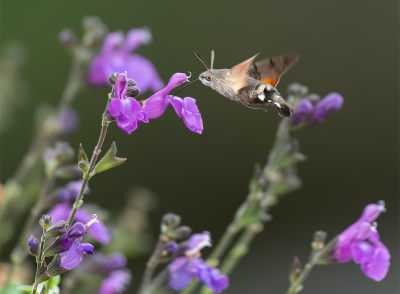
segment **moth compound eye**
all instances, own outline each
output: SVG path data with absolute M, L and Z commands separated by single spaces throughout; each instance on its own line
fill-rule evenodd
M 209 76 L 207 76 L 206 79 L 207 81 L 211 81 L 211 77 Z

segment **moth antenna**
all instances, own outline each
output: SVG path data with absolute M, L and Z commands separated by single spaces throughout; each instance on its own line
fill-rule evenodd
M 186 85 L 180 89 L 174 94 L 173 95 L 171 98 L 171 99 L 175 97 L 176 95 L 177 94 L 184 89 L 195 82 L 200 80 L 201 79 L 197 79 L 193 81 Z
M 210 69 L 207 64 L 197 51 L 194 52 L 196 56 L 197 56 L 200 61 L 202 61 L 202 62 L 205 66 L 207 69 L 207 70 L 211 70 Z
M 214 58 L 215 58 L 214 50 L 212 50 L 211 53 L 211 69 L 213 69 Z

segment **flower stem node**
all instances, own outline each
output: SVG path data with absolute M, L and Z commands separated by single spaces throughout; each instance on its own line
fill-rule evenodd
M 49 229 L 52 225 L 52 220 L 50 219 L 52 219 L 51 215 L 43 215 L 39 221 L 39 223 L 44 230 L 45 230 Z

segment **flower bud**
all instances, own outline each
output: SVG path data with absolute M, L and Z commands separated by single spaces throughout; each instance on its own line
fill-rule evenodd
M 164 215 L 162 220 L 161 227 L 161 231 L 162 233 L 166 233 L 180 224 L 181 221 L 180 216 L 177 215 L 172 213 L 167 213 L 169 214 Z
M 295 283 L 299 277 L 302 271 L 300 262 L 297 256 L 295 256 L 293 261 L 289 277 L 289 282 L 290 280 L 291 284 Z
M 45 261 L 44 260 L 41 266 L 37 272 L 35 279 L 36 284 L 37 283 L 41 283 L 50 279 L 51 279 L 52 276 L 47 272 L 47 265 Z
M 75 34 L 74 33 L 71 29 L 65 29 L 61 30 L 58 36 L 58 38 L 59 42 L 67 47 L 67 48 L 72 49 L 76 48 L 78 44 L 78 41 Z
M 68 222 L 61 220 L 54 225 L 47 229 L 45 234 L 46 238 L 57 237 L 62 235 L 66 233 L 67 231 L 68 226 Z
M 161 253 L 162 258 L 169 258 L 176 253 L 179 249 L 179 245 L 174 241 L 169 241 L 162 250 Z
M 139 88 L 135 86 L 131 86 L 133 87 L 129 87 L 128 86 L 127 91 L 125 95 L 126 97 L 130 97 L 134 98 L 139 95 L 140 95 L 140 91 L 141 92 Z
M 132 78 L 127 78 L 128 82 L 128 87 L 132 87 L 137 85 L 136 84 L 135 80 L 131 79 Z
M 289 95 L 292 95 L 297 97 L 301 97 L 307 94 L 308 92 L 308 87 L 302 85 L 298 83 L 294 83 L 290 85 L 289 84 L 288 91 Z
M 29 239 L 28 240 L 28 244 L 29 252 L 34 256 L 38 256 L 40 251 L 39 246 L 38 240 L 31 235 Z
M 109 82 L 111 85 L 115 85 L 115 83 L 119 74 L 119 72 L 117 72 L 115 73 L 110 75 L 109 78 Z
M 325 244 L 326 237 L 327 235 L 325 232 L 321 231 L 316 231 L 314 235 L 314 241 L 311 245 L 314 250 L 320 250 L 324 248 Z
M 52 217 L 49 215 L 43 215 L 41 219 L 40 218 L 39 223 L 44 230 L 46 230 L 52 226 L 52 220 L 51 222 Z
M 191 228 L 187 226 L 181 226 L 172 230 L 167 233 L 167 236 L 172 239 L 183 239 L 189 237 L 192 232 Z

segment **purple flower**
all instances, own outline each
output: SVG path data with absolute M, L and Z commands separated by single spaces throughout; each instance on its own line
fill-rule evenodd
M 131 279 L 131 275 L 129 271 L 125 270 L 117 270 L 110 273 L 107 278 L 103 281 L 97 294 L 112 294 L 119 293 L 123 292 L 126 287 L 129 283 Z
M 60 254 L 61 262 L 59 266 L 64 269 L 67 270 L 71 270 L 75 268 L 82 262 L 83 254 L 93 254 L 94 246 L 88 243 L 81 243 L 82 238 L 80 238 L 75 240 L 69 250 Z
M 39 254 L 40 248 L 39 250 L 39 245 L 37 239 L 35 238 L 31 235 L 29 239 L 28 240 L 28 249 L 31 254 L 35 256 L 37 256 Z
M 75 201 L 78 196 L 80 191 L 82 187 L 82 180 L 78 180 L 76 181 L 71 181 L 67 183 L 65 188 L 60 189 L 57 194 L 57 197 L 60 202 Z M 84 191 L 84 195 L 90 193 L 90 190 L 88 186 L 86 186 Z
M 145 58 L 137 54 L 130 54 L 133 51 L 141 45 L 148 43 L 151 39 L 151 35 L 148 29 L 132 29 L 127 33 L 125 41 L 123 35 L 120 33 L 109 33 L 105 38 L 102 49 L 98 55 L 94 58 L 88 73 L 88 81 L 95 86 L 108 85 L 109 75 L 118 72 L 128 72 L 130 77 L 134 79 L 140 89 L 144 92 L 150 89 L 155 92 L 159 90 L 163 87 L 163 83 L 158 74 L 153 64 Z
M 361 264 L 361 268 L 368 277 L 377 281 L 381 281 L 387 274 L 390 263 L 390 254 L 387 248 L 380 240 L 379 234 L 376 229 L 376 223 L 370 224 L 378 217 L 381 212 L 385 211 L 384 203 L 381 200 L 379 204 L 371 204 L 366 207 L 360 219 L 348 228 L 338 236 L 338 240 L 334 254 L 335 258 L 340 262 L 346 262 L 352 259 L 357 263 Z
M 343 104 L 343 99 L 341 95 L 337 93 L 331 93 L 322 99 L 323 100 L 318 101 L 319 97 L 316 95 L 310 95 L 301 101 L 297 107 L 293 116 L 289 120 L 289 124 L 293 126 L 303 125 L 308 126 L 316 124 L 322 122 L 328 114 L 340 110 Z
M 58 123 L 61 128 L 63 134 L 70 134 L 74 132 L 77 128 L 79 126 L 80 120 L 78 113 L 72 108 L 68 107 L 61 110 L 58 116 Z
M 126 92 L 128 88 L 128 82 L 126 73 L 120 73 L 117 78 L 115 85 L 115 98 L 111 102 L 109 106 L 109 113 L 117 120 L 117 124 L 119 128 L 123 130 L 129 134 L 136 129 L 140 122 L 148 123 L 146 112 L 142 110 L 141 106 L 138 101 L 133 98 L 129 97 L 125 97 Z
M 324 98 L 316 104 L 315 109 L 315 111 L 313 117 L 317 122 L 319 122 L 323 121 L 326 116 L 330 113 L 336 112 L 337 111 L 341 109 L 343 103 L 343 99 L 341 95 L 337 93 L 330 93 Z
M 183 117 L 184 122 L 187 127 L 192 131 L 201 134 L 203 129 L 203 124 L 202 119 L 196 104 L 196 100 L 192 98 L 188 97 L 182 99 L 178 97 L 173 97 L 172 95 L 168 95 L 171 90 L 176 87 L 183 83 L 188 81 L 188 77 L 182 73 L 175 73 L 171 78 L 166 87 L 162 90 L 154 94 L 146 100 L 142 101 L 142 107 L 144 111 L 146 111 L 148 119 L 154 119 L 160 117 L 164 113 L 167 108 L 169 104 L 171 104 L 179 117 Z
M 70 229 L 63 236 L 63 237 L 62 241 L 60 245 L 66 249 L 68 250 L 70 249 L 77 239 L 80 239 L 86 234 L 87 230 L 86 226 L 84 225 L 80 222 L 76 222 L 76 223 L 72 225 Z
M 105 225 L 101 222 L 97 222 L 96 225 L 90 227 L 89 233 L 98 241 L 103 244 L 108 244 L 111 240 L 111 236 L 109 231 Z M 59 222 L 57 221 L 63 220 L 67 221 L 71 212 L 72 208 L 69 204 L 65 203 L 61 203 L 53 207 L 54 208 L 47 213 L 52 216 L 53 223 Z M 93 217 L 87 213 L 80 207 L 76 212 L 74 220 L 84 223 L 89 222 Z
M 229 284 L 228 278 L 226 275 L 222 275 L 219 270 L 204 263 L 203 259 L 198 256 L 199 251 L 206 246 L 211 246 L 209 234 L 204 233 L 202 234 L 195 234 L 191 236 L 188 242 L 188 251 L 186 251 L 186 256 L 176 258 L 168 267 L 170 274 L 169 286 L 177 291 L 186 288 L 192 281 L 193 277 L 195 277 L 215 292 L 218 293 L 227 288 Z
M 296 109 L 292 117 L 290 118 L 289 123 L 292 125 L 296 125 L 298 124 L 307 118 L 314 110 L 314 108 L 311 102 L 307 99 L 303 99 L 299 104 Z

